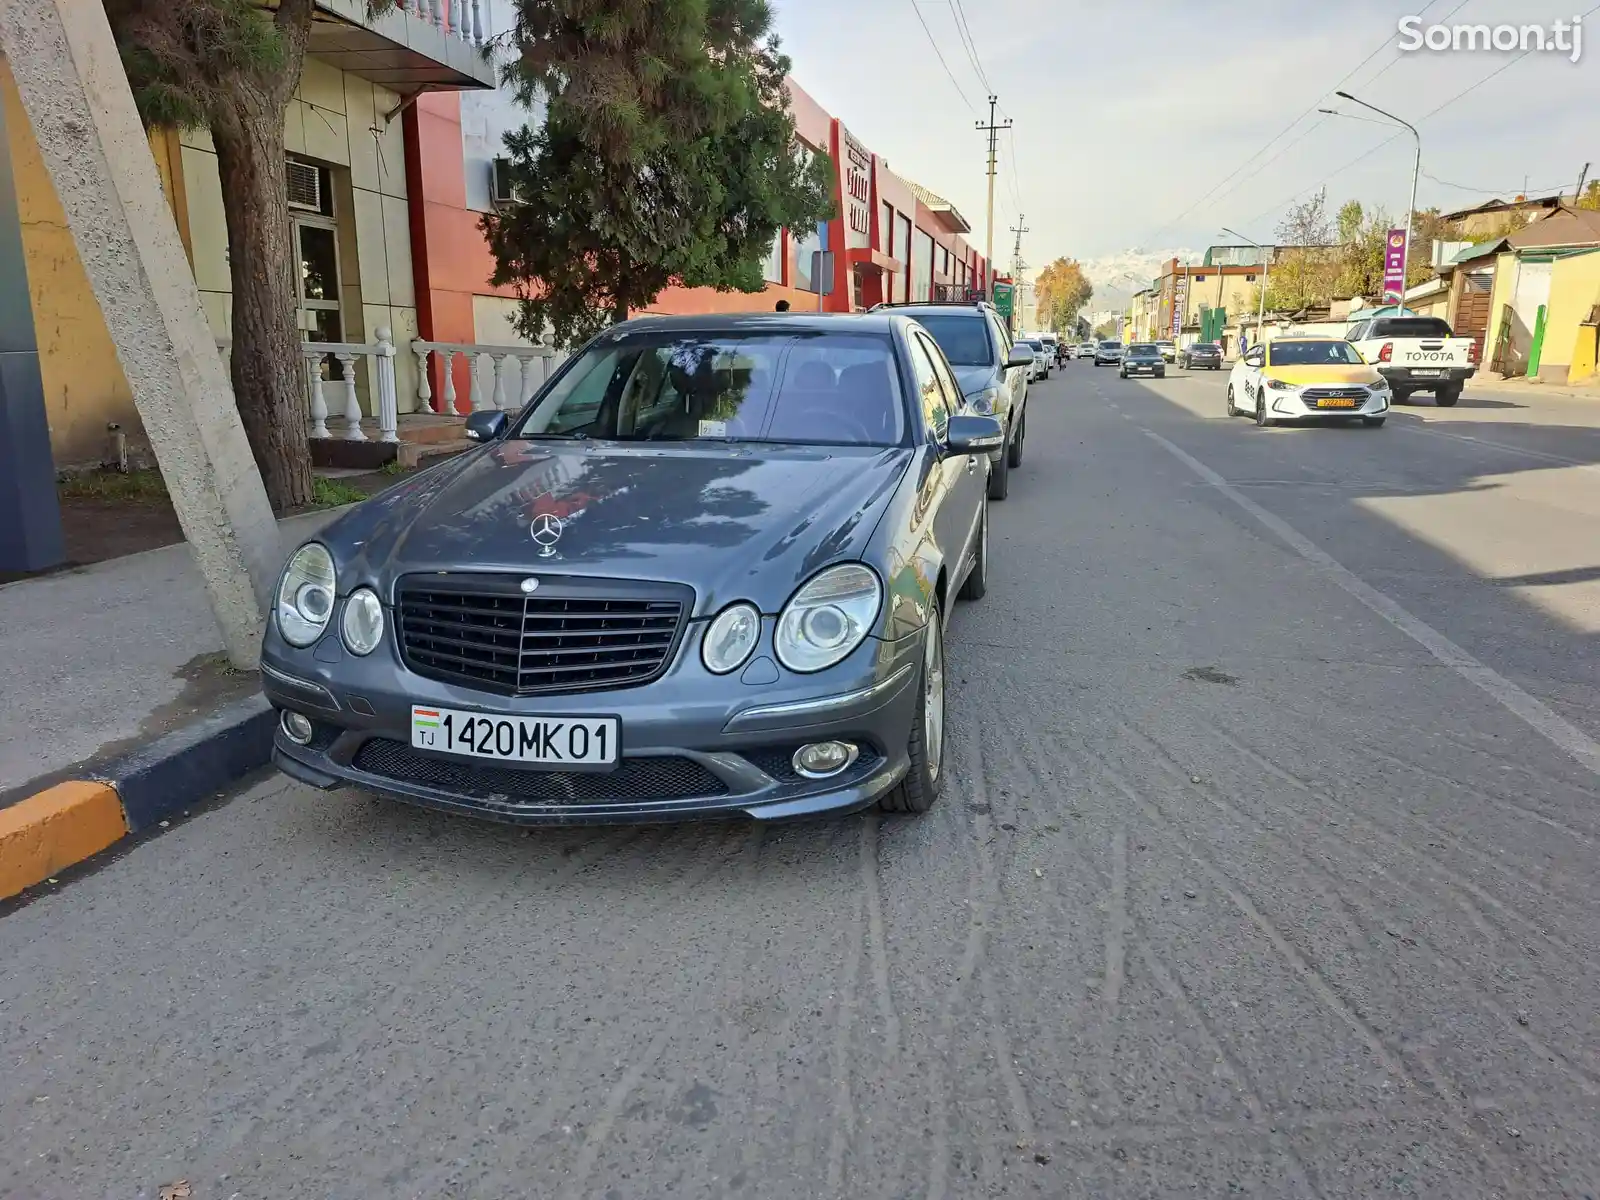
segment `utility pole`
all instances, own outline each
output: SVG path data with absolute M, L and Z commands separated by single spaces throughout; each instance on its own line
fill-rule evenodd
M 1021 254 L 1021 239 L 1023 234 L 1029 231 L 1025 224 L 1023 215 L 1019 213 L 1019 225 L 1011 227 L 1011 231 L 1016 235 L 1013 260 L 1013 315 L 1019 326 L 1015 332 L 1022 332 L 1021 322 L 1022 312 L 1022 273 L 1025 268 Z M 991 176 L 991 188 L 993 181 Z
M 988 123 L 976 122 L 977 131 L 988 133 L 988 151 L 987 164 L 988 186 L 986 251 L 986 266 L 988 277 L 988 299 L 993 300 L 994 260 L 994 200 L 997 170 L 997 143 L 998 133 L 1012 127 L 1013 121 L 1008 117 L 1003 124 L 996 124 L 997 96 L 991 94 L 988 98 L 990 111 Z
M 1592 164 L 1586 162 L 1580 174 L 1577 186 L 1575 190 L 1573 203 L 1575 208 L 1582 200 L 1584 186 L 1587 179 L 1590 168 Z

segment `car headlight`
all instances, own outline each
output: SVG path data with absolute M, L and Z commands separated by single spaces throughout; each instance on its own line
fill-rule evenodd
M 1387 379 L 1380 376 L 1378 380 L 1367 385 L 1368 389 L 1373 392 L 1390 390 L 1390 385 Z
M 990 387 L 975 393 L 967 398 L 972 411 L 984 415 L 993 415 L 1001 394 L 1001 389 L 997 387 Z
M 291 558 L 280 579 L 275 610 L 280 632 L 291 645 L 304 648 L 318 639 L 326 629 L 333 612 L 336 592 L 336 574 L 331 556 L 324 546 L 313 542 L 302 546 Z
M 756 646 L 761 626 L 760 613 L 753 605 L 741 602 L 724 609 L 709 625 L 702 640 L 701 657 L 706 668 L 714 674 L 726 674 L 736 669 L 744 663 Z
M 881 606 L 882 590 L 877 575 L 863 564 L 842 564 L 821 572 L 798 590 L 780 614 L 775 640 L 776 655 L 785 667 L 798 673 L 817 672 L 835 664 L 850 654 L 870 633 Z
M 384 618 L 382 605 L 376 593 L 369 588 L 364 587 L 356 590 L 346 599 L 341 626 L 344 644 L 354 655 L 363 656 L 371 653 L 380 642 L 384 631 Z
M 1265 381 L 1268 388 L 1277 391 L 1290 391 L 1295 389 L 1297 385 L 1288 382 L 1277 378 L 1270 378 Z

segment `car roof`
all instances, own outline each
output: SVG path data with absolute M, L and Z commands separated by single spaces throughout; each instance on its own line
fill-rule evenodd
M 601 337 L 644 330 L 693 333 L 778 333 L 800 330 L 823 332 L 867 334 L 885 334 L 914 320 L 911 312 L 841 313 L 809 313 L 791 310 L 787 312 L 727 313 L 638 317 L 611 327 Z

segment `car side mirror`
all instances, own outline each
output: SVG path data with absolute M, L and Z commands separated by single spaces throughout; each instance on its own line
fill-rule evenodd
M 1006 363 L 1006 369 L 1031 367 L 1035 361 L 1032 351 L 1026 348 L 1019 348 L 1013 345 Z
M 504 411 L 486 410 L 472 412 L 467 418 L 463 432 L 467 439 L 478 442 L 491 442 L 499 439 L 504 432 L 508 423 L 508 416 Z
M 1005 438 L 1004 428 L 998 419 L 992 416 L 967 413 L 953 415 L 949 421 L 946 438 L 946 451 L 952 455 L 961 455 L 983 453 L 1003 447 Z

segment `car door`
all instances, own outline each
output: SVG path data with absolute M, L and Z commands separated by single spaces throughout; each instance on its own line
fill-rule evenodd
M 1243 383 L 1241 387 L 1236 387 L 1236 396 L 1242 397 L 1243 401 L 1240 406 L 1254 412 L 1261 402 L 1262 380 L 1266 358 L 1266 346 L 1259 345 L 1251 348 L 1236 366 L 1235 371 L 1241 375 Z
M 987 486 L 987 456 L 943 454 L 951 414 L 955 412 L 960 393 L 941 351 L 924 333 L 912 333 L 912 359 L 926 437 L 941 449 L 941 457 L 928 475 L 939 479 L 930 501 L 935 537 L 953 589 L 976 525 Z

